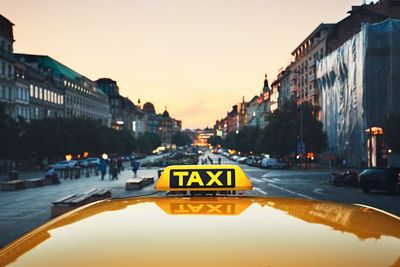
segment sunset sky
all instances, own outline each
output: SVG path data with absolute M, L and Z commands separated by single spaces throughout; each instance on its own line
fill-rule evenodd
M 183 128 L 203 128 L 214 123 L 216 119 L 223 118 L 232 105 L 241 101 L 243 95 L 247 101 L 261 90 L 265 73 L 268 73 L 270 82 L 275 78 L 279 68 L 286 66 L 290 61 L 290 53 L 321 22 L 336 22 L 344 18 L 351 5 L 360 5 L 362 0 L 196 0 L 116 0 L 112 1 L 98 0 L 2 0 L 0 13 L 14 23 L 15 52 L 48 55 L 93 80 L 103 77 L 108 77 L 117 81 L 122 95 L 130 97 L 136 104 L 138 97 L 143 103 L 149 101 L 155 104 L 156 112 L 162 112 L 166 106 L 171 116 L 183 120 Z

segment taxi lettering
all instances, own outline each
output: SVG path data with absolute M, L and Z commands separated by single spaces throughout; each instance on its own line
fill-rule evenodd
M 235 209 L 234 208 L 234 204 L 221 204 L 207 203 L 197 204 L 187 203 L 183 203 L 181 204 L 175 204 L 171 205 L 171 212 L 175 214 L 226 214 L 230 214 L 234 213 Z
M 235 173 L 233 169 L 206 170 L 200 170 L 170 170 L 170 187 L 173 188 L 235 188 Z

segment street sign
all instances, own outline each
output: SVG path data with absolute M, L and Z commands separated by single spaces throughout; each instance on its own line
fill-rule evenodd
M 297 153 L 300 154 L 305 154 L 306 150 L 305 147 L 305 143 L 303 142 L 298 142 L 297 145 Z

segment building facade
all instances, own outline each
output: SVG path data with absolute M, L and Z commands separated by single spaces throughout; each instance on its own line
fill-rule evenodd
M 268 117 L 270 113 L 270 102 L 271 88 L 270 90 L 267 74 L 265 75 L 264 84 L 258 100 L 259 105 L 260 123 L 260 128 L 263 129 L 267 127 L 268 123 Z
M 6 112 L 14 118 L 16 117 L 14 104 L 15 98 L 15 88 L 14 69 L 15 57 L 14 59 L 13 48 L 14 39 L 13 32 L 13 23 L 6 18 L 0 15 L 0 103 L 4 105 Z
M 49 56 L 42 55 L 20 54 L 15 54 L 18 62 L 26 66 L 20 68 L 25 70 L 24 78 L 29 85 L 30 96 L 29 103 L 31 112 L 30 119 L 41 119 L 47 117 L 65 117 L 67 118 L 80 117 L 88 118 L 101 121 L 103 125 L 110 126 L 111 119 L 110 108 L 107 95 L 97 90 L 94 82 L 57 61 Z
M 294 60 L 290 66 L 291 80 L 291 89 L 289 95 L 296 95 L 299 102 L 307 101 L 317 107 L 321 107 L 320 101 L 321 99 L 321 93 L 318 87 L 316 76 L 316 63 L 330 53 L 342 45 L 360 31 L 363 23 L 374 23 L 382 21 L 388 18 L 400 18 L 400 0 L 382 0 L 375 3 L 366 4 L 358 6 L 352 6 L 347 17 L 335 24 L 328 24 L 322 23 L 305 39 L 300 43 L 292 53 Z
M 316 62 L 327 54 L 327 43 L 328 37 L 333 28 L 333 24 L 325 24 L 321 23 L 304 41 L 303 40 L 292 53 L 294 60 L 290 67 L 291 77 L 291 89 L 289 95 L 295 95 L 300 103 L 306 101 L 307 101 L 316 106 L 320 106 L 320 92 L 319 92 L 316 80 Z
M 23 117 L 28 121 L 39 119 L 49 118 L 64 117 L 64 91 L 48 74 L 47 70 L 36 68 L 26 63 L 17 56 L 17 61 L 15 65 L 16 95 L 15 106 L 16 114 Z
M 246 117 L 247 123 L 246 121 L 247 126 L 254 127 L 259 127 L 259 115 L 260 117 L 259 109 L 259 105 L 258 101 L 259 97 L 258 96 L 254 96 L 250 101 L 246 103 Z
M 145 115 L 130 99 L 121 95 L 116 81 L 108 78 L 100 78 L 95 83 L 97 88 L 109 97 L 110 108 L 111 114 L 111 126 L 115 129 L 125 129 L 129 131 L 133 136 L 137 137 L 145 131 L 144 123 L 144 119 Z

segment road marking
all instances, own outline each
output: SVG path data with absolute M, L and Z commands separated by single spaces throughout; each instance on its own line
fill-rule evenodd
M 269 176 L 269 173 L 264 173 L 266 174 L 262 175 L 262 178 L 265 178 Z
M 295 192 L 291 190 L 284 188 L 281 187 L 271 183 L 272 184 L 267 184 L 270 186 L 277 189 L 293 194 L 303 198 L 306 198 L 311 200 L 315 198 L 312 198 L 312 197 L 299 193 Z
M 268 193 L 267 193 L 261 189 L 257 187 L 255 187 L 252 189 L 261 193 L 261 194 L 268 195 Z
M 262 178 L 263 181 L 270 183 L 277 183 L 282 179 L 274 178 Z
M 246 172 L 260 172 L 263 170 L 253 169 L 241 169 L 244 170 Z
M 317 188 L 313 190 L 313 192 L 319 194 L 324 195 L 328 195 L 322 191 L 324 190 L 320 188 Z
M 254 177 L 250 178 L 251 180 L 256 182 L 263 183 L 263 180 L 256 178 L 252 178 Z

